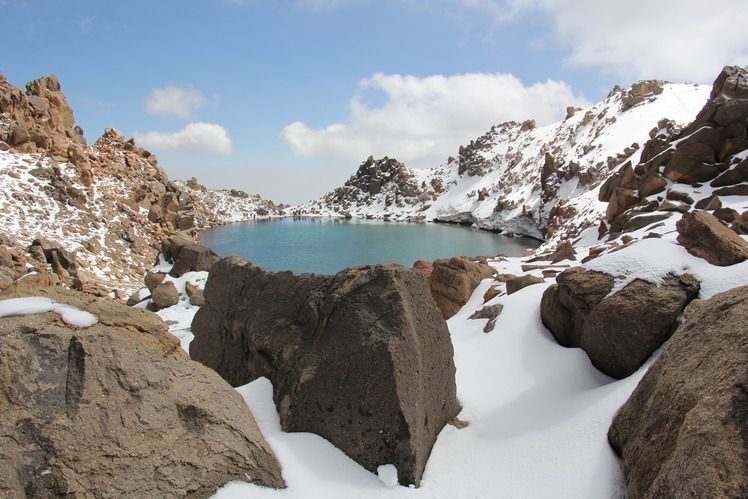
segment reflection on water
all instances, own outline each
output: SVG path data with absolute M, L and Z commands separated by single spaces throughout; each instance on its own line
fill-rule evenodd
M 540 243 L 530 238 L 511 237 L 461 226 L 427 223 L 409 223 L 333 218 L 287 218 L 244 222 L 203 231 L 200 243 L 209 247 L 222 256 L 235 254 L 259 266 L 272 271 L 291 270 L 298 273 L 310 272 L 332 274 L 350 266 L 392 262 L 410 266 L 418 259 L 431 260 L 463 255 L 471 256 L 522 255 L 528 249 L 537 248 Z

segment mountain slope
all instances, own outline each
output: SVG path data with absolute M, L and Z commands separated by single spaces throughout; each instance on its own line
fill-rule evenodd
M 690 122 L 708 99 L 710 87 L 686 84 L 669 84 L 658 81 L 642 81 L 625 90 L 616 87 L 604 101 L 585 110 L 569 109 L 567 119 L 538 129 L 531 120 L 521 124 L 510 122 L 495 126 L 484 135 L 459 149 L 457 156 L 436 168 L 425 170 L 410 169 L 393 159 L 366 160 L 344 186 L 298 208 L 307 212 L 334 215 L 399 219 L 422 219 L 473 224 L 480 228 L 530 236 L 540 239 L 557 239 L 571 235 L 601 219 L 606 207 L 598 202 L 596 189 L 624 161 L 638 162 L 642 144 L 661 128 Z M 560 234 L 561 221 L 574 217 L 577 227 L 566 226 Z
M 249 218 L 257 214 L 277 214 L 281 211 L 272 203 L 239 191 L 213 191 L 200 186 L 196 180 L 186 183 L 172 182 L 151 152 L 136 146 L 135 142 L 114 129 L 107 129 L 94 145 L 89 146 L 80 127 L 74 126 L 74 115 L 55 76 L 43 77 L 28 84 L 25 91 L 10 85 L 0 73 L 0 211 L 6 224 L 0 231 L 7 246 L 14 247 L 19 258 L 9 276 L 14 280 L 35 272 L 50 270 L 50 255 L 29 255 L 30 246 L 36 240 L 45 239 L 73 255 L 66 272 L 57 269 L 64 284 L 78 287 L 97 294 L 107 294 L 113 290 L 131 291 L 140 287 L 142 276 L 155 262 L 161 239 L 182 231 L 189 231 Z

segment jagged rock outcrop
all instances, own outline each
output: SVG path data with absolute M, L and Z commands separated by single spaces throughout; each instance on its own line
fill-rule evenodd
M 398 483 L 418 485 L 438 431 L 461 410 L 456 397 L 453 351 L 447 327 L 429 295 L 425 280 L 417 271 L 393 264 L 353 267 L 332 276 L 311 274 L 297 275 L 290 272 L 272 273 L 232 255 L 213 265 L 204 292 L 205 301 L 191 325 L 195 338 L 189 347 L 192 358 L 216 370 L 235 387 L 264 375 L 273 382 L 273 396 L 285 431 L 313 432 L 324 437 L 372 473 L 382 464 L 392 464 L 398 469 Z
M 80 128 L 74 126 L 74 116 L 55 76 L 38 78 L 27 85 L 25 93 L 0 77 L 0 140 L 6 140 L 11 147 L 2 157 L 0 211 L 10 223 L 18 244 L 26 247 L 39 238 L 55 239 L 58 255 L 62 251 L 74 255 L 74 266 L 59 265 L 53 254 L 46 253 L 47 262 L 66 285 L 103 295 L 115 288 L 135 286 L 143 269 L 152 264 L 161 238 L 193 226 L 191 199 L 175 188 L 150 152 L 137 146 L 114 129 L 108 129 L 92 147 L 87 145 Z M 150 220 L 142 211 L 150 213 Z
M 431 294 L 443 316 L 445 320 L 456 314 L 469 299 L 475 289 L 482 280 L 493 276 L 494 272 L 490 266 L 484 263 L 478 263 L 463 257 L 455 257 L 447 259 L 434 260 L 432 270 L 428 281 Z
M 156 315 L 111 301 L 96 299 L 59 288 L 35 289 L 25 294 L 46 297 L 86 310 L 100 320 L 93 326 L 77 329 L 62 322 L 55 312 L 28 316 L 0 318 L 0 428 L 0 495 L 7 497 L 208 497 L 229 480 L 242 480 L 272 487 L 284 487 L 280 468 L 240 395 L 213 372 L 190 360 L 179 347 L 179 340 L 168 333 L 165 324 Z
M 650 139 L 644 146 L 639 163 L 634 167 L 629 163 L 624 164 L 600 189 L 600 200 L 608 203 L 605 231 L 614 236 L 640 229 L 669 217 L 671 212 L 684 212 L 694 208 L 713 211 L 722 207 L 721 197 L 746 194 L 748 178 L 748 162 L 744 153 L 748 148 L 748 133 L 745 128 L 748 117 L 748 70 L 738 67 L 725 67 L 715 81 L 708 101 L 691 124 L 681 128 L 668 120 L 662 120 L 650 133 Z M 676 191 L 679 184 L 709 183 L 710 187 L 721 188 L 705 190 L 701 198 L 695 199 Z M 661 212 L 643 218 L 642 213 Z
M 623 96 L 622 101 L 624 110 L 626 110 L 639 104 L 643 103 L 646 99 L 662 93 L 665 82 L 660 80 L 645 80 L 633 84 L 631 88 L 627 90 L 619 89 Z
M 686 310 L 686 320 L 667 343 L 662 353 L 649 369 L 630 398 L 614 418 L 608 437 L 613 447 L 623 459 L 628 496 L 633 499 L 649 497 L 712 497 L 729 498 L 744 497 L 748 490 L 748 369 L 748 288 L 742 287 L 719 294 L 706 301 L 694 301 Z
M 174 180 L 174 185 L 182 192 L 188 194 L 193 202 L 193 210 L 194 226 L 199 229 L 203 229 L 225 224 L 253 219 L 258 217 L 279 216 L 284 214 L 282 207 L 256 194 L 252 195 L 236 189 L 209 189 L 198 183 L 194 176 L 189 182 Z
M 385 157 L 379 160 L 369 157 L 358 169 L 343 186 L 325 195 L 324 200 L 325 204 L 341 214 L 347 214 L 353 207 L 381 201 L 386 207 L 401 208 L 410 207 L 433 196 L 433 189 L 429 190 L 426 186 L 418 184 L 412 170 L 396 160 Z
M 699 285 L 692 276 L 685 274 L 679 277 L 666 276 L 660 285 L 637 279 L 610 296 L 614 283 L 614 277 L 601 272 L 587 270 L 582 267 L 574 267 L 563 272 L 556 277 L 556 283 L 545 290 L 541 303 L 541 316 L 544 324 L 563 347 L 582 347 L 596 367 L 609 376 L 623 378 L 635 372 L 670 335 L 677 325 L 677 319 L 687 304 L 698 295 Z
M 176 233 L 269 214 L 279 214 L 281 210 L 272 203 L 236 190 L 223 192 L 206 189 L 196 182 L 180 183 L 171 182 L 153 154 L 109 127 L 93 146 L 88 146 L 79 127 L 74 126 L 74 116 L 55 76 L 39 78 L 28 84 L 25 91 L 15 87 L 0 74 L 0 212 L 7 221 L 6 231 L 14 234 L 17 245 L 25 249 L 37 238 L 55 240 L 61 250 L 75 255 L 75 269 L 59 265 L 48 255 L 45 270 L 59 273 L 62 284 L 102 296 L 109 294 L 121 295 L 139 286 L 143 270 L 152 266 L 162 239 Z M 0 276 L 0 285 L 8 279 Z
M 703 258 L 713 265 L 724 266 L 733 265 L 748 260 L 748 243 L 734 232 L 720 222 L 716 217 L 705 211 L 698 210 L 684 214 L 677 224 L 678 235 L 677 240 L 687 251 L 695 256 Z
M 85 145 L 82 128 L 75 127 L 73 112 L 61 90 L 60 83 L 55 75 L 39 78 L 27 84 L 25 92 L 9 84 L 4 76 L 0 73 L 0 112 L 3 116 L 0 120 L 0 140 L 20 152 L 50 151 L 54 154 L 66 156 L 69 143 Z

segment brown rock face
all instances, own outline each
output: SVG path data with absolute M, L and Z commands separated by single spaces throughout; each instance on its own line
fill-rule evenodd
M 196 315 L 191 328 L 196 337 L 191 344 L 192 358 L 216 370 L 235 387 L 265 375 L 274 385 L 274 396 L 284 431 L 312 432 L 321 435 L 371 472 L 384 463 L 396 465 L 400 484 L 418 484 L 438 431 L 461 410 L 456 395 L 452 344 L 445 323 L 431 298 L 424 278 L 417 271 L 393 264 L 349 268 L 334 276 L 269 272 L 232 255 L 215 264 L 205 287 L 205 303 Z
M 208 497 L 229 480 L 242 480 L 273 487 L 284 487 L 280 468 L 241 397 L 216 374 L 189 360 L 161 320 L 152 314 L 109 301 L 97 300 L 57 288 L 33 292 L 88 310 L 101 320 L 98 324 L 79 330 L 66 325 L 56 313 L 0 319 L 0 459 L 0 496 L 9 497 Z
M 527 274 L 522 276 L 511 279 L 506 282 L 507 294 L 512 294 L 528 286 L 535 284 L 544 283 L 545 281 L 543 278 L 534 276 L 530 274 Z
M 652 197 L 667 189 L 668 182 L 688 184 L 711 182 L 711 186 L 720 188 L 713 194 L 720 196 L 742 196 L 748 193 L 746 182 L 748 167 L 743 153 L 748 147 L 748 134 L 745 129 L 748 116 L 748 69 L 728 66 L 724 68 L 714 83 L 710 99 L 692 123 L 681 129 L 666 120 L 661 121 L 642 150 L 641 161 L 633 170 L 626 164 L 605 182 L 600 190 L 600 200 L 609 202 L 606 216 L 610 233 L 615 234 L 632 229 L 631 220 L 635 215 L 654 210 Z M 708 199 L 694 200 L 683 194 L 683 201 L 691 206 L 696 200 L 697 208 L 711 211 L 721 207 L 719 199 Z M 665 209 L 671 211 L 684 211 L 683 207 L 664 205 Z M 668 190 L 667 199 L 675 200 L 670 194 L 677 191 Z
M 748 487 L 748 369 L 748 288 L 742 287 L 717 295 L 709 300 L 693 302 L 686 310 L 686 320 L 674 334 L 629 399 L 616 416 L 608 434 L 611 444 L 623 459 L 628 494 L 632 499 L 650 497 L 713 497 L 728 498 L 745 497 Z
M 158 310 L 175 305 L 179 302 L 179 294 L 173 282 L 169 281 L 170 282 L 165 282 L 158 285 L 153 289 L 151 299 L 154 310 Z
M 613 287 L 613 276 L 576 267 L 558 274 L 557 283 L 546 290 L 541 301 L 541 315 L 543 322 L 562 346 L 571 347 L 581 347 L 589 356 L 593 364 L 604 373 L 617 378 L 623 378 L 635 372 L 668 337 L 676 325 L 676 321 L 683 309 L 698 293 L 699 286 L 690 276 L 668 277 L 661 286 L 637 279 L 613 295 L 606 297 Z
M 713 265 L 727 266 L 742 262 L 748 259 L 748 243 L 734 232 L 722 224 L 716 217 L 705 211 L 695 211 L 684 214 L 682 218 L 677 224 L 678 235 L 677 239 L 692 255 L 703 258 Z
M 452 317 L 468 301 L 474 290 L 483 279 L 492 277 L 494 271 L 489 265 L 477 263 L 462 257 L 453 257 L 455 258 L 443 259 L 434 261 L 431 277 L 429 282 L 431 293 L 444 319 Z

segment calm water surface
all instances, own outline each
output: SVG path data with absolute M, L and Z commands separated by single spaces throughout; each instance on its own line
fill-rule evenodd
M 537 248 L 540 243 L 530 238 L 510 237 L 460 226 L 425 223 L 407 223 L 366 220 L 349 220 L 325 218 L 284 218 L 233 224 L 205 231 L 201 235 L 200 242 L 223 256 L 234 254 L 270 271 L 291 270 L 298 273 L 334 274 L 347 267 L 368 264 L 392 262 L 410 266 L 418 259 L 431 260 L 463 255 L 471 256 L 504 254 L 508 256 L 520 256 L 529 248 Z

